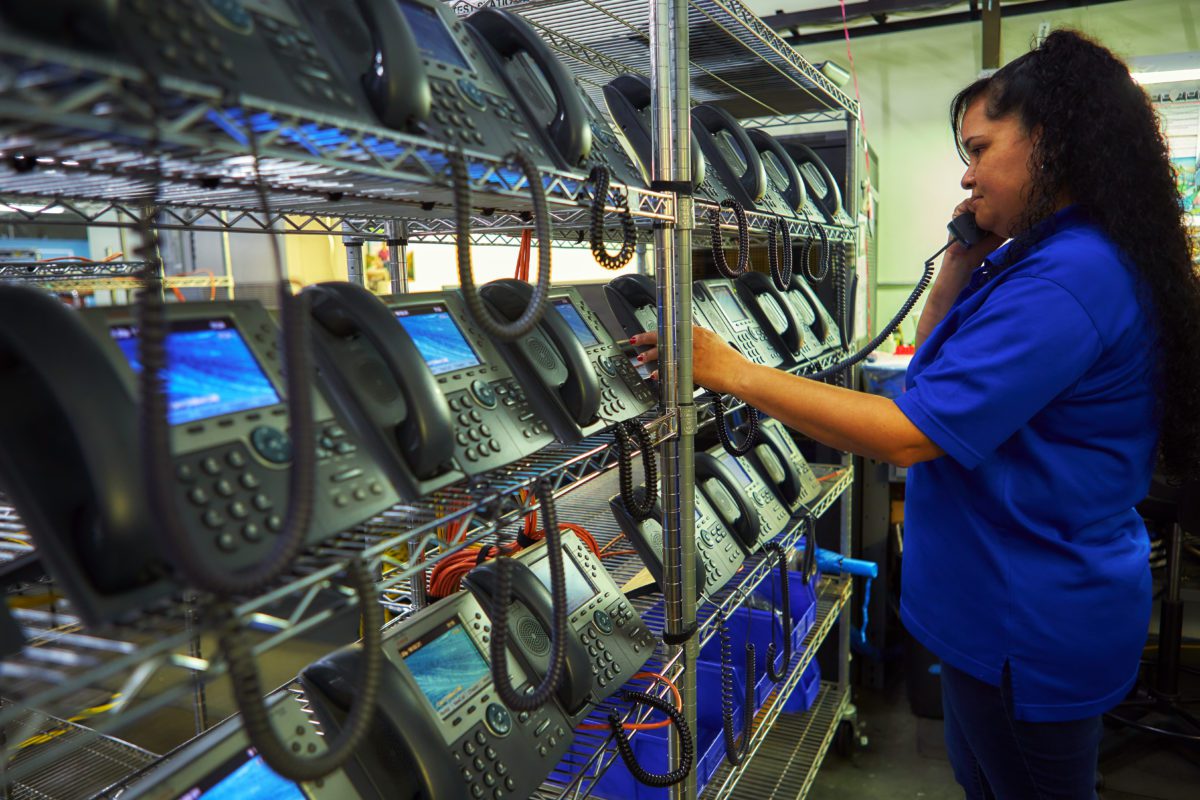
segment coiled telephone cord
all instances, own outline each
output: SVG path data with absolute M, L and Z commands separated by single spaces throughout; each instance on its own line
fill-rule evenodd
M 625 701 L 647 705 L 666 714 L 676 729 L 680 743 L 680 762 L 678 767 L 666 773 L 651 773 L 638 762 L 620 718 L 615 712 L 609 714 L 608 721 L 622 759 L 632 775 L 642 784 L 653 787 L 668 787 L 682 782 L 690 773 L 694 763 L 695 747 L 690 728 L 680 711 L 666 701 L 645 692 L 629 690 L 623 690 L 619 693 Z
M 605 208 L 610 180 L 610 175 L 606 166 L 596 165 L 590 172 L 588 179 L 594 186 L 591 210 L 590 243 L 592 255 L 600 266 L 608 270 L 619 270 L 628 265 L 635 255 L 637 234 L 636 227 L 629 206 L 628 194 L 623 196 L 621 209 L 618 214 L 622 228 L 622 246 L 616 255 L 610 255 L 605 247 L 604 232 Z
M 286 779 L 299 782 L 318 780 L 340 768 L 362 744 L 371 728 L 379 695 L 385 659 L 382 648 L 383 609 L 377 598 L 374 581 L 365 562 L 355 558 L 348 565 L 348 577 L 357 596 L 362 618 L 362 652 L 358 689 L 344 725 L 335 737 L 325 736 L 327 751 L 317 756 L 305 757 L 296 755 L 278 736 L 263 698 L 265 694 L 252 648 L 231 604 L 223 603 L 220 611 L 225 617 L 218 635 L 219 645 L 227 661 L 231 685 L 249 741 L 270 768 Z
M 757 442 L 759 430 L 759 412 L 753 406 L 745 405 L 746 420 L 742 443 L 735 445 L 726 420 L 726 410 L 724 396 L 707 389 L 706 396 L 712 404 L 718 437 L 725 451 L 731 455 L 738 457 L 746 455 L 751 451 Z
M 727 278 L 735 278 L 749 269 L 749 227 L 744 207 L 737 201 L 730 198 L 721 201 L 721 207 L 732 209 L 738 227 L 738 247 L 737 270 L 731 269 L 725 256 L 720 225 L 720 212 L 717 208 L 710 213 L 712 254 L 718 271 Z
M 618 454 L 619 488 L 621 500 L 626 510 L 635 521 L 640 522 L 649 518 L 652 514 L 656 502 L 658 478 L 655 451 L 652 440 L 643 426 L 632 420 L 626 420 L 615 425 L 614 440 Z M 635 448 L 641 448 L 644 476 L 645 492 L 639 492 L 634 488 L 632 454 Z
M 471 223 L 471 189 L 466 160 L 462 152 L 455 149 L 448 158 L 455 204 L 457 266 L 462 295 L 471 317 L 487 335 L 504 342 L 512 342 L 529 333 L 540 321 L 547 305 L 551 273 L 551 234 L 548 208 L 540 173 L 537 168 L 527 156 L 519 152 L 510 153 L 505 160 L 516 163 L 526 177 L 533 203 L 533 222 L 538 244 L 538 274 L 533 293 L 525 309 L 516 321 L 505 323 L 497 320 L 479 295 L 474 278 L 471 257 L 470 227 Z
M 778 560 L 780 587 L 780 595 L 782 606 L 782 620 L 784 649 L 781 669 L 776 670 L 775 663 L 777 651 L 774 641 L 768 644 L 766 671 L 772 682 L 777 684 L 783 681 L 787 674 L 792 655 L 792 623 L 790 599 L 788 556 L 785 548 L 777 542 L 771 542 L 765 545 L 764 549 L 775 554 Z
M 788 291 L 793 273 L 793 257 L 792 244 L 788 224 L 782 217 L 775 217 L 769 225 L 767 249 L 770 274 L 777 289 L 782 292 Z
M 560 531 L 553 502 L 553 493 L 547 480 L 539 478 L 535 485 L 535 492 L 540 502 L 550 570 L 550 592 L 552 597 L 551 652 L 548 668 L 540 683 L 528 692 L 517 692 L 508 669 L 508 612 L 513 598 L 512 587 L 512 560 L 507 557 L 497 558 L 497 594 L 492 600 L 490 612 L 492 627 L 489 654 L 496 693 L 509 709 L 515 711 L 535 711 L 550 701 L 561 685 L 565 673 L 568 602 Z
M 726 760 L 733 766 L 739 765 L 748 753 L 754 717 L 755 694 L 756 650 L 753 643 L 747 642 L 745 646 L 745 677 L 742 738 L 739 743 L 734 731 L 733 678 L 732 658 L 730 637 L 724 613 L 718 611 L 718 633 L 720 641 L 721 695 L 722 713 L 722 730 L 725 748 Z

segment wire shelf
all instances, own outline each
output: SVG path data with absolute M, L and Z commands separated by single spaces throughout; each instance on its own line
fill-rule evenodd
M 164 111 L 158 114 L 145 103 L 146 76 L 127 66 L 0 32 L 0 193 L 9 207 L 27 205 L 11 198 L 64 198 L 130 206 L 151 203 L 172 208 L 221 209 L 257 214 L 260 229 L 269 231 L 277 213 L 377 222 L 400 218 L 437 218 L 447 216 L 454 206 L 448 167 L 449 148 L 436 141 L 243 98 L 236 105 L 222 98 L 216 89 L 165 77 L 158 87 Z M 528 212 L 527 179 L 519 169 L 474 150 L 464 149 L 475 207 Z M 649 225 L 652 220 L 673 219 L 673 196 L 613 183 L 605 201 L 615 227 L 615 213 L 625 196 L 634 216 Z M 567 172 L 542 172 L 549 207 L 555 211 L 591 206 L 593 192 L 585 176 Z M 248 155 L 255 140 L 260 154 L 259 167 L 273 211 L 271 220 L 262 216 L 254 160 Z M 486 213 L 479 220 L 480 228 L 489 225 Z
M 689 0 L 690 75 L 693 101 L 718 103 L 737 117 L 779 116 L 814 111 L 842 110 L 857 117 L 858 105 L 774 32 L 739 0 Z M 455 0 L 452 7 L 463 16 L 482 6 L 509 7 L 529 20 L 556 50 L 602 108 L 599 88 L 622 72 L 651 75 L 651 59 L 649 33 L 651 3 L 644 0 Z

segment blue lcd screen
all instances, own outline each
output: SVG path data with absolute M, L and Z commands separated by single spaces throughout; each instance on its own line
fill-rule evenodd
M 424 636 L 403 648 L 400 653 L 423 694 L 441 717 L 445 718 L 472 696 L 477 686 L 490 678 L 488 665 L 478 648 L 457 617 L 453 617 Z
M 720 455 L 720 460 L 733 472 L 736 477 L 748 484 L 756 482 L 755 481 L 739 459 L 727 453 Z
M 590 347 L 600 343 L 592 329 L 586 324 L 579 312 L 568 298 L 560 298 L 553 300 L 558 312 L 563 318 L 584 347 Z
M 425 58 L 470 71 L 471 69 L 454 40 L 451 33 L 434 9 L 411 0 L 398 0 L 400 8 L 413 34 L 416 43 Z
M 306 800 L 305 796 L 296 784 L 281 777 L 268 766 L 253 748 L 248 748 L 228 760 L 195 786 L 178 796 L 178 800 Z
M 414 342 L 433 374 L 439 375 L 479 365 L 481 362 L 477 354 L 465 338 L 456 322 L 444 306 L 434 305 L 420 308 L 396 309 L 395 315 Z
M 226 318 L 172 322 L 166 339 L 167 367 L 163 372 L 168 400 L 168 421 L 172 426 L 277 404 L 281 398 L 232 321 Z M 137 328 L 124 326 L 112 326 L 110 333 L 136 373 L 141 371 Z

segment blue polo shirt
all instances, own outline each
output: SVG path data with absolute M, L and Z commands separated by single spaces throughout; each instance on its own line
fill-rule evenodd
M 1133 506 L 1148 492 L 1158 435 L 1152 380 L 1153 334 L 1135 296 L 1135 275 L 1113 243 L 1075 205 L 1057 213 L 1045 226 L 1046 236 L 1006 268 L 1008 244 L 996 251 L 974 274 L 955 304 L 912 359 L 898 406 L 946 455 L 910 468 L 906 493 L 906 533 L 901 618 L 913 635 L 946 663 L 992 685 L 999 685 L 1007 663 L 1016 718 L 1032 721 L 1064 721 L 1096 715 L 1120 702 L 1133 684 L 1147 633 L 1152 598 L 1147 533 Z

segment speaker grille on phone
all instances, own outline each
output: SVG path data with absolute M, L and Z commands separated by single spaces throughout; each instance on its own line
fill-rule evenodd
M 526 650 L 532 654 L 539 656 L 546 655 L 550 649 L 550 641 L 548 636 L 536 619 L 526 616 L 517 623 L 516 630 L 517 638 Z
M 538 363 L 543 368 L 548 371 L 553 370 L 557 365 L 557 359 L 554 354 L 546 345 L 542 339 L 534 338 L 529 341 L 529 351 L 531 355 Z

